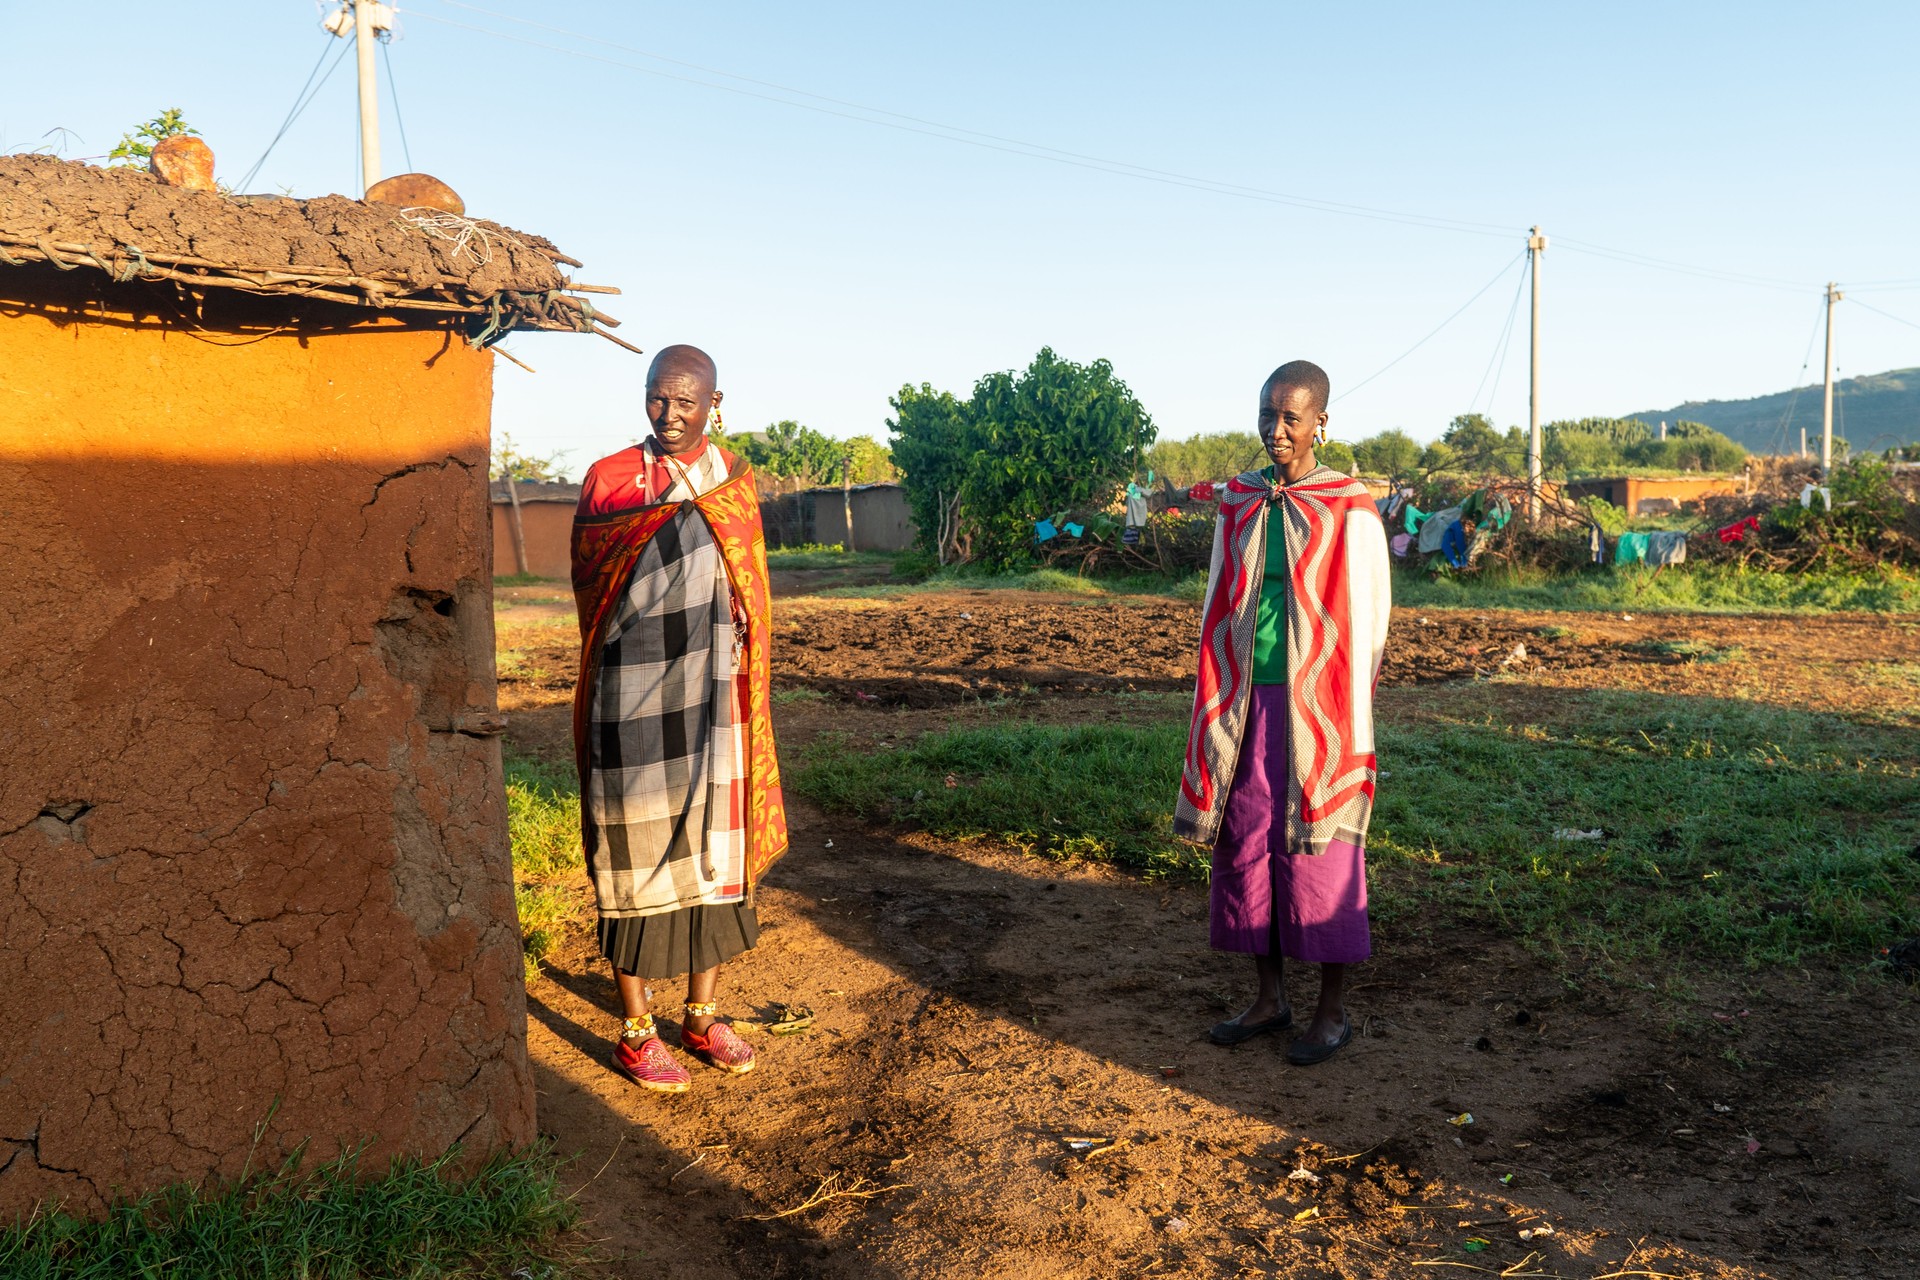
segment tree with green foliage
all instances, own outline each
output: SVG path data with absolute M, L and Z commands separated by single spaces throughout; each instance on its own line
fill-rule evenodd
M 1315 447 L 1315 459 L 1318 464 L 1352 476 L 1358 470 L 1353 446 L 1342 441 L 1330 440 Z
M 840 442 L 851 470 L 851 483 L 856 485 L 891 482 L 899 479 L 899 470 L 894 464 L 889 449 L 869 435 L 857 435 Z
M 1147 466 L 1158 474 L 1166 476 L 1178 487 L 1185 488 L 1197 483 L 1222 480 L 1265 464 L 1264 452 L 1257 434 L 1250 431 L 1217 431 L 1200 433 L 1183 440 L 1157 440 L 1147 452 Z
M 818 431 L 792 420 L 782 420 L 769 425 L 758 437 L 748 437 L 740 442 L 740 452 L 757 470 L 773 476 L 794 479 L 803 484 L 822 484 L 838 476 L 845 450 L 840 444 Z
M 1511 427 L 1503 434 L 1483 415 L 1475 413 L 1456 416 L 1441 438 L 1451 454 L 1451 469 L 1514 476 L 1526 474 L 1527 442 L 1519 427 Z
M 198 135 L 199 131 L 186 123 L 181 108 L 169 108 L 129 133 L 125 134 L 108 155 L 110 164 L 116 166 L 144 166 L 150 161 L 153 145 L 167 138 L 183 134 Z
M 889 421 L 893 452 L 925 539 L 942 555 L 957 542 L 952 525 L 957 524 L 973 555 L 997 568 L 1024 562 L 1033 548 L 1034 522 L 1058 511 L 1105 507 L 1130 477 L 1142 471 L 1156 432 L 1150 417 L 1104 359 L 1083 366 L 1061 358 L 1050 348 L 1042 348 L 1025 372 L 999 371 L 980 378 L 965 405 L 924 385 L 917 393 L 908 386 L 892 401 L 897 416 Z
M 516 483 L 529 482 L 549 483 L 566 481 L 562 460 L 570 450 L 557 450 L 545 456 L 526 455 L 519 450 L 508 433 L 502 432 L 492 452 L 489 473 L 490 478 L 497 480 L 511 477 Z
M 1412 474 L 1420 464 L 1421 448 L 1405 431 L 1390 428 L 1353 445 L 1354 464 L 1365 474 L 1390 477 L 1403 477 Z

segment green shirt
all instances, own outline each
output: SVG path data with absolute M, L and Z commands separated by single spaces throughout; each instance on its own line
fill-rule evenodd
M 1270 508 L 1266 526 L 1265 567 L 1256 610 L 1253 646 L 1252 683 L 1256 685 L 1281 685 L 1287 683 L 1286 620 L 1288 567 L 1282 528 L 1278 525 L 1279 513 Z M 1275 478 L 1274 468 L 1268 467 L 1262 473 L 1271 483 Z

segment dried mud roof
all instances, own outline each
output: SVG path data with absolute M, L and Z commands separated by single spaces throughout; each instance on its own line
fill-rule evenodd
M 225 195 L 166 186 L 142 169 L 97 167 L 38 155 L 0 156 L 0 266 L 44 262 L 100 270 L 116 281 L 171 281 L 185 288 L 219 288 L 320 299 L 363 306 L 471 314 L 476 320 L 475 342 L 486 342 L 515 327 L 598 332 L 619 324 L 577 293 L 617 293 L 616 289 L 572 283 L 561 268 L 580 265 L 542 237 L 428 208 L 405 208 L 333 195 L 312 199 Z

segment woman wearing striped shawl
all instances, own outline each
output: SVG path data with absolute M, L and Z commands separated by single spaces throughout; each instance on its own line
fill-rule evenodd
M 1253 954 L 1259 989 L 1252 1006 L 1209 1032 L 1214 1043 L 1229 1045 L 1294 1025 L 1283 982 L 1283 959 L 1321 964 L 1321 989 L 1313 1020 L 1288 1048 L 1288 1061 L 1305 1065 L 1327 1060 L 1352 1038 L 1343 1000 L 1347 966 L 1370 955 L 1363 850 L 1376 779 L 1371 702 L 1391 611 L 1385 531 L 1364 485 L 1315 462 L 1314 447 L 1327 422 L 1328 379 L 1316 365 L 1298 360 L 1276 369 L 1262 388 L 1258 423 L 1271 466 L 1229 480 L 1222 489 L 1202 630 L 1195 710 L 1175 820 L 1177 834 L 1212 846 L 1211 943 L 1216 950 Z
M 643 1087 L 662 1092 L 684 1092 L 691 1078 L 656 1033 L 646 980 L 689 975 L 680 1046 L 711 1065 L 736 1074 L 752 1069 L 754 1053 L 715 1013 L 719 966 L 758 941 L 753 885 L 788 842 L 769 714 L 770 607 L 765 549 L 751 469 L 705 434 L 722 398 L 711 359 L 694 347 L 662 349 L 649 370 L 645 402 L 653 437 L 594 464 L 584 480 L 573 532 L 573 579 L 584 642 L 574 706 L 574 738 L 581 781 L 583 844 L 600 914 L 599 945 L 612 965 L 623 1010 L 613 1066 Z

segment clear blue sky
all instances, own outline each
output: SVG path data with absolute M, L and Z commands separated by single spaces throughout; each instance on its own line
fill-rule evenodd
M 1266 370 L 1291 357 L 1320 361 L 1340 394 L 1400 356 L 1520 255 L 1529 223 L 1547 232 L 1544 416 L 1608 414 L 1782 390 L 1799 377 L 1825 281 L 1920 281 L 1920 168 L 1913 163 L 1920 5 L 1856 4 L 1168 4 L 632 3 L 412 0 L 388 51 L 413 163 L 458 188 L 472 213 L 544 234 L 587 264 L 580 278 L 626 291 L 608 304 L 642 348 L 693 341 L 717 357 L 731 430 L 792 417 L 834 435 L 883 434 L 888 394 L 909 381 L 965 392 L 982 372 L 1024 365 L 1043 343 L 1074 359 L 1110 358 L 1168 436 L 1253 425 L 1253 399 Z M 0 67 L 0 147 L 36 147 L 55 126 L 73 131 L 64 154 L 93 157 L 161 107 L 183 107 L 235 182 L 262 152 L 327 41 L 314 0 L 30 5 L 7 3 Z M 1489 404 L 1502 426 L 1526 418 L 1525 298 L 1496 393 L 1489 374 L 1521 275 L 1513 268 L 1426 346 L 1334 405 L 1334 434 L 1351 440 L 1394 425 L 1431 439 L 1453 414 Z M 567 448 L 573 469 L 636 438 L 645 361 L 591 336 L 527 335 L 510 344 L 539 374 L 499 366 L 495 425 L 535 452 Z M 273 152 L 250 189 L 359 193 L 350 55 Z M 908 131 L 934 127 L 796 96 L 787 88 L 1091 157 L 1275 193 L 1477 224 L 1485 235 L 1352 217 L 1130 177 Z M 1842 303 L 1838 363 L 1843 375 L 1920 364 L 1920 330 Z M 1574 241 L 1788 284 L 1781 289 L 1662 270 L 1575 250 Z M 788 89 L 763 88 L 495 16 L 509 15 Z M 1857 298 L 1920 323 L 1920 288 L 1878 288 Z M 382 96 L 386 170 L 407 168 L 390 97 Z

